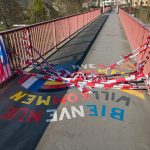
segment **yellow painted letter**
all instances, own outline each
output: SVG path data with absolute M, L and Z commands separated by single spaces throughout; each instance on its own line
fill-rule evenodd
M 27 95 L 27 93 L 22 93 L 24 92 L 20 91 L 14 95 L 10 97 L 10 99 L 14 99 L 14 101 L 17 101 L 21 99 Z
M 28 95 L 28 97 L 27 101 L 23 101 L 20 103 L 29 104 L 30 104 L 35 100 L 36 96 L 37 95 Z
M 50 104 L 51 96 L 47 96 L 47 99 L 45 100 L 41 99 L 44 97 L 40 96 L 39 95 L 36 105 L 42 105 L 40 104 L 49 105 Z

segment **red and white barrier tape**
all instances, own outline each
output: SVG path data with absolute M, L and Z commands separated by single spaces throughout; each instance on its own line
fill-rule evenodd
M 116 63 L 113 64 L 109 66 L 106 70 L 107 71 L 116 67 L 117 66 L 122 64 L 132 59 L 133 59 L 142 53 L 145 53 L 148 48 L 150 47 L 149 42 L 150 44 L 150 35 L 147 39 L 147 41 L 145 42 L 139 47 L 133 51 L 129 54 L 125 56 L 123 56 L 123 58 Z M 141 50 L 140 50 L 143 46 L 145 48 Z
M 42 74 L 31 73 L 20 70 L 16 71 L 19 74 L 29 74 L 38 78 L 40 78 L 46 80 L 58 81 L 63 82 L 68 84 L 68 86 L 75 86 L 79 91 L 84 92 L 88 92 L 89 94 L 93 93 L 92 89 L 96 88 L 113 89 L 130 89 L 141 90 L 148 89 L 150 84 L 149 74 L 145 75 L 141 72 L 139 71 L 143 68 L 142 64 L 138 69 L 139 69 L 137 73 L 136 71 L 134 72 L 126 73 L 124 74 L 128 77 L 120 77 L 123 75 L 121 74 L 108 75 L 94 74 L 86 73 L 88 74 L 83 73 L 79 73 L 77 72 L 71 73 L 66 70 L 61 70 L 57 69 L 45 61 L 45 60 L 40 54 L 37 50 L 33 49 L 36 51 L 46 64 L 46 65 L 49 69 L 50 70 L 46 70 L 44 66 L 41 63 L 40 66 L 43 71 L 44 75 Z M 118 65 L 122 64 L 132 59 L 133 59 L 139 55 L 146 52 L 146 51 L 149 47 L 150 37 L 149 35 L 146 42 L 145 42 L 138 48 L 128 55 L 123 57 L 121 60 L 114 64 L 109 66 L 106 70 L 108 71 L 109 70 L 114 68 Z M 31 46 L 29 40 L 29 35 L 28 31 L 25 31 L 25 36 L 21 39 L 23 40 L 23 44 L 25 47 L 28 52 L 31 48 Z M 131 82 L 137 82 L 142 81 L 144 80 L 148 81 L 147 86 L 135 85 Z M 32 61 L 28 59 L 25 58 L 25 59 L 29 65 L 33 64 L 35 60 L 33 59 Z

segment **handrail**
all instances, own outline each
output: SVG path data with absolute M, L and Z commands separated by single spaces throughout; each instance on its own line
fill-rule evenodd
M 81 13 L 82 14 L 76 14 L 69 16 L 64 17 L 38 23 L 19 28 L 9 30 L 1 32 L 0 33 L 0 85 L 1 85 L 10 78 L 14 74 L 14 70 L 18 69 L 23 69 L 30 65 L 26 62 L 25 58 L 30 59 L 38 59 L 39 57 L 38 53 L 43 56 L 49 52 L 60 44 L 74 34 L 90 23 L 94 20 L 100 15 L 101 11 L 100 9 L 90 11 Z M 105 12 L 109 10 L 109 8 L 105 8 Z M 37 53 L 36 51 L 35 53 L 35 49 L 39 52 Z M 28 49 L 27 51 L 27 47 L 29 47 Z
M 150 28 L 146 27 L 148 26 L 146 25 L 140 21 L 129 14 L 123 10 L 121 9 L 119 9 L 119 17 L 125 32 L 132 49 L 135 49 L 145 41 L 146 41 L 147 38 L 150 34 Z M 150 56 L 150 49 L 144 54 L 139 55 L 138 60 L 137 58 L 137 63 L 142 62 L 140 61 L 144 61 L 147 63 L 144 66 L 144 73 L 146 74 L 150 72 L 150 58 L 149 60 Z
M 87 11 L 80 13 L 75 14 L 63 17 L 61 17 L 54 19 L 46 21 L 41 22 L 28 25 L 24 27 L 20 27 L 12 29 L 6 30 L 7 31 L 2 31 L 1 30 L 0 35 L 7 33 L 11 33 L 10 32 L 16 31 L 27 28 L 36 26 L 48 23 L 59 20 L 71 17 L 83 14 L 90 12 L 96 11 L 100 9 L 95 9 L 93 10 Z
M 65 40 L 85 26 L 91 22 L 95 19 L 100 15 L 100 9 L 96 10 L 82 13 L 69 16 L 39 23 L 38 23 L 24 27 L 9 30 L 1 32 L 0 35 L 0 51 L 4 51 L 0 54 L 1 55 L 0 60 L 0 84 L 4 83 L 6 81 L 14 74 L 13 71 L 19 68 L 22 69 L 28 66 L 28 65 L 24 59 L 21 58 L 28 57 L 29 59 L 33 58 L 36 59 L 39 57 L 37 53 L 33 50 L 36 49 L 39 51 L 41 55 L 43 55 L 49 52 L 54 48 L 56 47 Z M 25 44 L 30 46 L 29 53 L 30 51 L 31 56 L 28 55 Z M 24 39 L 26 39 L 26 43 L 24 43 Z

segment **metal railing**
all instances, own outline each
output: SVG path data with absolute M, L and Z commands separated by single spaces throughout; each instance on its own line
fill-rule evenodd
M 150 24 L 150 7 L 138 7 L 132 8 L 134 7 L 130 8 L 130 10 L 126 7 L 121 9 L 125 10 L 124 11 L 130 14 L 134 15 L 134 17 L 147 24 Z
M 119 16 L 123 27 L 129 42 L 132 49 L 136 49 L 138 47 L 144 42 L 145 42 L 147 38 L 150 34 L 150 28 L 145 24 L 144 24 L 126 12 L 124 10 L 120 9 L 119 12 Z M 150 55 L 150 48 L 143 54 L 139 55 L 137 59 L 136 58 L 137 63 L 144 61 L 145 62 L 144 69 L 144 73 L 147 74 L 150 72 L 150 61 L 149 57 L 150 59 L 149 53 Z M 150 91 L 149 92 L 150 94 Z
M 10 30 L 6 31 L 0 33 L 0 85 L 6 81 L 11 77 L 13 76 L 14 72 L 14 70 L 19 69 L 23 69 L 27 67 L 29 65 L 24 58 L 31 59 L 37 59 L 39 58 L 39 54 L 43 56 L 49 52 L 63 42 L 68 38 L 90 23 L 95 19 L 101 14 L 101 9 L 96 9 L 98 10 L 93 10 L 91 11 L 73 15 L 62 18 L 60 18 L 53 20 L 43 22 L 20 28 Z M 111 7 L 106 7 L 104 11 L 105 12 L 107 12 L 110 8 Z M 27 49 L 28 46 L 28 51 Z
M 69 37 L 75 33 L 95 19 L 100 15 L 100 9 L 97 10 L 91 11 L 66 17 L 40 23 L 21 28 L 11 30 L 3 32 L 0 33 L 0 54 L 1 57 L 0 62 L 0 84 L 7 80 L 8 79 L 13 75 L 13 71 L 16 69 L 22 69 L 26 67 L 27 67 L 27 65 L 26 60 L 20 58 L 32 58 L 36 59 L 39 57 L 35 51 L 34 52 L 33 48 L 39 51 L 41 55 L 43 55 L 49 52 L 54 48 L 64 41 Z M 30 45 L 32 47 L 31 48 L 27 50 L 29 51 L 31 55 L 28 55 L 27 51 L 26 50 L 26 45 Z M 25 41 L 26 43 L 23 42 Z

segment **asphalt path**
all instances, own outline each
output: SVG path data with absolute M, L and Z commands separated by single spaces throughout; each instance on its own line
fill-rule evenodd
M 39 142 L 47 127 L 52 122 L 47 121 L 50 117 L 48 110 L 54 111 L 58 109 L 62 102 L 61 103 L 62 98 L 67 94 L 67 88 L 62 88 L 58 89 L 61 83 L 51 82 L 24 75 L 22 76 L 18 76 L 12 80 L 0 90 L 0 149 L 7 150 L 34 150 Z M 73 71 L 72 65 L 80 65 L 86 56 L 96 37 L 100 31 L 106 20 L 108 15 L 101 16 L 92 23 L 81 32 L 79 33 L 72 39 L 59 49 L 52 55 L 50 56 L 48 60 L 51 64 L 55 64 L 55 67 L 70 70 L 68 71 Z M 79 92 L 79 97 L 83 97 Z M 90 32 L 92 28 L 92 34 Z
M 76 88 L 72 88 L 63 90 L 53 89 L 44 89 L 53 83 L 40 81 L 32 87 L 31 84 L 35 79 L 30 78 L 29 82 L 25 82 L 26 77 L 21 77 L 19 76 L 13 80 L 1 90 L 0 95 L 0 149 L 5 150 L 77 150 L 150 150 L 150 132 L 149 128 L 150 118 L 150 99 L 144 92 L 134 91 L 126 91 L 112 90 L 96 89 L 95 93 L 91 95 L 80 93 Z M 79 66 L 82 71 L 102 71 L 102 69 L 118 60 L 120 55 L 123 55 L 131 52 L 131 49 L 125 35 L 117 14 L 111 13 L 102 15 L 95 21 L 86 28 L 62 47 L 49 57 L 48 62 L 55 64 L 59 68 L 64 68 L 70 70 Z M 132 70 L 132 64 L 128 65 L 121 70 Z M 25 89 L 19 84 L 20 82 L 25 86 L 30 88 Z M 56 86 L 58 82 L 53 85 Z M 114 72 L 119 70 L 113 70 Z
M 103 90 L 97 89 L 96 93 L 86 98 L 83 96 L 68 102 L 60 105 L 55 116 L 56 117 L 53 121 L 47 128 L 40 141 L 37 147 L 37 150 L 53 150 L 51 149 L 60 150 L 150 150 L 150 132 L 149 128 L 150 120 L 150 98 L 145 93 L 136 91 Z M 126 37 L 119 19 L 118 15 L 114 13 L 111 13 L 105 24 L 88 53 L 82 64 L 81 69 L 84 70 L 89 69 L 98 70 L 102 64 L 109 65 L 119 60 L 119 55 L 124 55 L 132 51 Z M 74 107 L 80 110 L 80 115 L 74 116 Z M 68 90 L 66 94 L 69 93 L 76 93 L 76 95 L 79 95 L 77 90 Z M 70 115 L 64 115 L 63 120 L 62 117 L 66 108 Z M 84 116 L 82 113 L 82 106 L 84 111 Z M 90 33 L 92 33 L 93 27 Z

